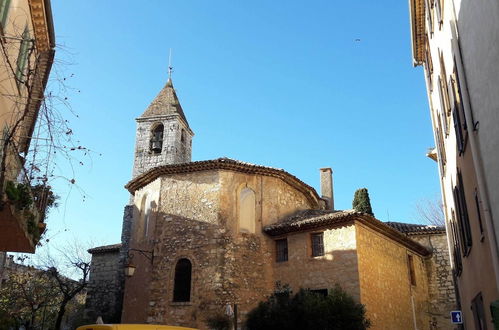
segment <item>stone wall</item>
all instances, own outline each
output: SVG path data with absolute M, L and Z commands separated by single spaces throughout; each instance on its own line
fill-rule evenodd
M 123 271 L 119 257 L 119 247 L 107 251 L 105 250 L 101 252 L 97 251 L 92 253 L 91 266 L 88 288 L 88 292 L 85 307 L 85 318 L 87 322 L 91 323 L 95 322 L 98 316 L 101 316 L 105 323 L 119 323 L 121 318 L 122 279 L 120 275 Z
M 149 239 L 154 248 L 154 260 L 149 273 L 146 265 L 142 264 L 143 272 L 139 273 L 139 266 L 134 277 L 127 279 L 123 317 L 123 322 L 137 322 L 160 323 L 206 328 L 205 322 L 208 317 L 224 312 L 226 304 L 238 304 L 239 321 L 244 321 L 245 314 L 274 291 L 275 284 L 273 270 L 273 255 L 274 241 L 262 233 L 262 223 L 274 222 L 298 210 L 312 207 L 304 195 L 277 178 L 217 170 L 162 177 L 157 209 L 151 223 L 154 228 L 154 236 Z M 238 229 L 238 194 L 243 187 L 250 187 L 255 193 L 256 234 L 240 233 Z M 189 302 L 173 302 L 174 270 L 179 258 L 188 258 L 192 264 L 192 288 Z M 142 194 L 158 185 L 155 181 L 137 192 L 135 198 L 136 210 Z M 141 232 L 139 224 L 134 224 L 132 239 L 132 248 L 142 240 L 133 237 Z M 148 310 L 146 318 L 139 313 L 140 308 Z M 134 220 L 141 214 L 137 209 L 134 213 Z
M 160 116 L 151 118 L 146 117 L 137 119 L 136 141 L 133 172 L 132 177 L 134 178 L 152 168 L 168 164 L 185 163 L 191 161 L 191 146 L 192 136 L 189 129 L 179 120 L 177 116 Z M 154 125 L 161 123 L 164 125 L 163 144 L 161 153 L 155 153 L 150 151 L 150 147 L 151 131 Z M 184 141 L 181 141 L 182 131 L 184 132 Z
M 383 235 L 360 224 L 356 224 L 361 302 L 366 305 L 367 316 L 371 321 L 373 330 L 381 329 L 385 330 L 390 329 L 396 330 L 403 329 L 429 329 L 429 318 L 427 314 L 428 287 L 425 269 L 425 259 Z M 408 255 L 412 255 L 414 262 L 416 285 L 411 285 L 409 277 L 408 260 Z
M 424 246 L 430 251 L 432 251 L 432 258 L 426 261 L 426 270 L 428 279 L 429 295 L 429 313 L 431 320 L 432 329 L 440 329 L 447 330 L 454 329 L 450 319 L 450 311 L 457 309 L 456 300 L 454 287 L 451 270 L 447 239 L 445 234 L 423 234 L 409 235 L 410 238 Z

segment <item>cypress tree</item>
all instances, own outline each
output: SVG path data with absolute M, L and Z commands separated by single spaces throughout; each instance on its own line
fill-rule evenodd
M 371 206 L 370 201 L 368 190 L 366 188 L 362 188 L 355 191 L 354 198 L 352 204 L 353 209 L 357 210 L 355 211 L 366 213 L 370 215 L 374 216 Z

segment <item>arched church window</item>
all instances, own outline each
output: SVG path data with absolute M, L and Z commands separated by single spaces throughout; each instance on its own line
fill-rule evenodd
M 185 131 L 183 128 L 181 131 L 181 142 L 184 143 L 185 141 Z
M 150 150 L 155 153 L 161 153 L 163 144 L 163 136 L 164 128 L 163 124 L 157 124 L 153 129 L 151 133 L 150 146 Z
M 256 217 L 255 215 L 256 203 L 255 194 L 253 190 L 246 187 L 241 190 L 239 197 L 239 231 L 242 232 L 255 233 L 255 221 Z
M 191 286 L 191 282 L 192 266 L 190 261 L 186 258 L 182 258 L 176 263 L 175 271 L 173 297 L 173 302 L 186 302 L 190 301 Z

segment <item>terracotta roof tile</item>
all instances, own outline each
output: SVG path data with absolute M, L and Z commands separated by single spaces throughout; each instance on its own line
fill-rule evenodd
M 88 250 L 88 253 L 93 254 L 97 254 L 102 253 L 119 251 L 121 247 L 121 243 L 117 244 L 116 244 L 101 246 L 92 248 Z
M 357 221 L 370 228 L 377 231 L 409 248 L 414 251 L 424 256 L 431 254 L 426 248 L 390 226 L 367 214 L 352 210 L 336 211 L 314 210 L 304 210 L 296 213 L 274 224 L 269 225 L 263 228 L 263 231 L 270 236 L 277 236 L 295 232 L 324 228 L 324 229 L 343 225 L 347 225 Z
M 420 224 L 416 224 L 397 222 L 384 222 L 389 226 L 405 234 L 415 235 L 420 234 L 445 234 L 445 227 L 441 226 L 430 225 Z

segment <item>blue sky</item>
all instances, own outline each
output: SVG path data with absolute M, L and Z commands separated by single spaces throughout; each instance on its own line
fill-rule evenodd
M 75 177 L 79 189 L 63 180 L 53 182 L 61 197 L 59 208 L 52 211 L 48 220 L 48 237 L 59 243 L 74 237 L 100 244 L 119 242 L 123 209 L 128 200 L 128 192 L 122 187 L 130 180 L 135 139 L 135 122 L 166 82 L 169 48 L 173 49 L 173 82 L 191 127 L 196 134 L 193 141 L 193 160 L 213 159 L 224 156 L 252 163 L 282 168 L 318 189 L 320 167 L 332 167 L 334 172 L 335 205 L 337 209 L 349 209 L 356 188 L 368 187 L 375 215 L 381 220 L 418 222 L 414 205 L 422 199 L 440 196 L 436 163 L 425 157 L 426 148 L 434 146 L 422 70 L 412 67 L 407 3 L 403 1 L 246 1 L 173 0 L 169 1 L 61 1 L 53 0 L 52 5 L 58 49 L 56 69 L 68 76 L 73 75 L 66 83 L 75 89 L 69 93 L 69 101 L 78 118 L 61 108 L 80 143 L 95 152 L 91 158 L 82 158 L 84 165 L 77 167 Z M 61 162 L 56 174 L 72 178 L 71 170 Z

